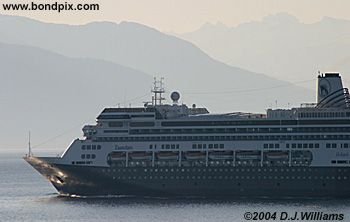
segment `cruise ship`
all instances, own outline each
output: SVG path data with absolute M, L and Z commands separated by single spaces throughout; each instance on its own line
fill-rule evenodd
M 347 88 L 343 88 L 341 77 L 338 73 L 324 73 L 317 77 L 317 102 L 290 109 L 269 109 L 263 114 L 237 112 L 222 114 L 210 114 L 206 108 L 185 105 L 179 102 L 180 96 L 178 92 L 171 93 L 172 104 L 164 104 L 162 81 L 155 81 L 152 101 L 139 107 L 119 108 L 106 108 L 96 117 L 96 124 L 83 126 L 83 138 L 74 140 L 60 157 L 38 157 L 29 152 L 24 159 L 40 173 L 50 181 L 60 194 L 74 196 L 129 195 L 141 196 L 224 197 L 243 197 L 247 196 L 268 197 L 350 197 L 350 96 Z

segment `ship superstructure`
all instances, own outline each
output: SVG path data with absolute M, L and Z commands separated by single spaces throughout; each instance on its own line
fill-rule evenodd
M 298 108 L 267 110 L 266 114 L 258 114 L 237 112 L 224 114 L 210 114 L 206 108 L 199 108 L 194 105 L 190 107 L 179 103 L 180 95 L 177 91 L 171 94 L 172 104 L 162 104 L 164 90 L 161 82 L 155 82 L 152 102 L 141 107 L 127 108 L 105 108 L 97 118 L 95 125 L 87 125 L 83 127 L 84 138 L 74 140 L 61 157 L 37 157 L 31 156 L 24 158 L 50 181 L 61 194 L 89 196 L 94 195 L 199 196 L 335 196 L 343 197 L 350 196 L 350 99 L 348 90 L 342 86 L 341 76 L 337 73 L 327 73 L 318 76 L 317 95 L 317 103 L 305 104 Z

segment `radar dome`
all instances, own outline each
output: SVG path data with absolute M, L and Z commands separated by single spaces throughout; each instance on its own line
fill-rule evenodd
M 177 103 L 180 98 L 180 96 L 179 92 L 175 92 L 177 91 L 173 92 L 172 91 L 170 98 L 171 96 L 172 101 L 176 103 Z

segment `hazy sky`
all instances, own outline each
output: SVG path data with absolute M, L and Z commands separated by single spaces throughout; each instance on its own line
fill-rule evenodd
M 118 22 L 126 20 L 141 23 L 158 29 L 162 31 L 179 33 L 192 31 L 207 22 L 221 22 L 229 26 L 234 26 L 241 23 L 254 20 L 258 20 L 270 14 L 275 14 L 281 12 L 287 12 L 295 16 L 301 21 L 307 23 L 315 22 L 326 16 L 338 18 L 350 19 L 350 0 L 87 0 L 63 0 L 60 2 L 79 3 L 100 3 L 100 11 L 86 12 L 75 11 L 71 12 L 63 12 L 59 13 L 55 12 L 36 11 L 18 12 L 4 12 L 1 8 L 0 13 L 21 15 L 37 19 L 44 21 L 60 23 L 79 24 L 95 21 L 109 21 Z M 30 2 L 24 0 L 1 0 L 2 3 L 17 3 Z M 54 1 L 48 0 L 37 0 L 36 3 L 49 3 Z

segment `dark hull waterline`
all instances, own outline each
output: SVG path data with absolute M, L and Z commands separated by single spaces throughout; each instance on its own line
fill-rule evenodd
M 60 194 L 65 195 L 90 196 L 109 196 L 122 195 L 156 197 L 218 197 L 222 198 L 241 197 L 295 198 L 329 197 L 344 198 L 350 197 L 350 189 L 349 170 L 343 167 L 237 167 L 230 166 L 212 167 L 108 167 L 76 166 L 49 163 L 42 159 L 34 157 L 24 159 L 50 181 Z

